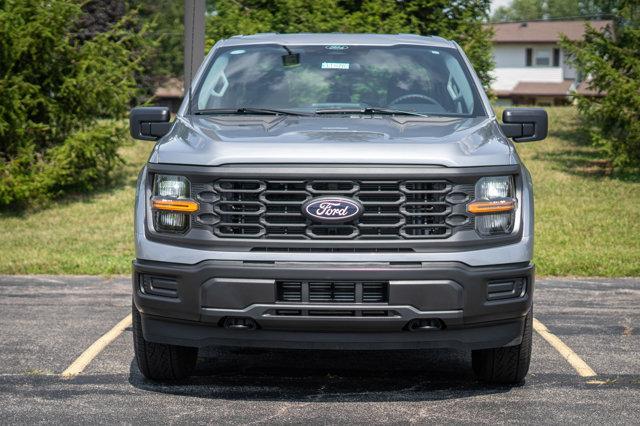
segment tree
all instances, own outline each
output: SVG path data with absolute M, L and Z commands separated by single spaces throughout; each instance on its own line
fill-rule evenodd
M 563 38 L 562 45 L 569 55 L 570 61 L 586 76 L 590 88 L 606 95 L 601 97 L 577 96 L 578 108 L 591 134 L 593 142 L 605 148 L 615 166 L 637 166 L 640 161 L 640 5 L 634 0 L 619 0 L 615 8 L 616 12 L 613 24 L 607 31 L 600 32 L 588 25 L 584 40 L 575 42 Z
M 496 9 L 492 18 L 493 21 L 522 21 L 540 19 L 543 17 L 543 0 L 513 0 L 509 6 L 502 6 Z
M 144 67 L 149 79 L 156 85 L 164 79 L 181 76 L 183 72 L 183 60 L 184 4 L 183 0 L 156 0 L 152 1 L 127 0 L 129 9 L 137 10 L 140 17 L 140 22 L 153 26 L 149 30 L 149 42 L 155 41 L 157 45 L 151 54 L 147 55 L 147 60 Z
M 124 140 L 124 126 L 102 119 L 123 117 L 138 89 L 135 77 L 145 56 L 144 45 L 146 26 L 141 26 L 138 33 L 126 29 L 136 25 L 135 15 L 126 15 L 103 32 L 80 33 L 83 12 L 81 2 L 58 0 L 0 0 L 0 208 L 28 205 L 34 201 L 60 195 L 71 190 L 88 190 L 109 180 L 109 174 L 118 161 L 117 150 Z
M 82 13 L 77 20 L 74 31 L 77 38 L 83 41 L 89 40 L 98 34 L 103 33 L 111 29 L 113 25 L 122 19 L 126 13 L 127 7 L 125 0 L 88 0 L 82 6 Z
M 152 96 L 156 87 L 169 77 L 176 77 L 181 75 L 183 71 L 183 1 L 169 0 L 142 1 L 136 0 L 85 0 L 82 4 L 82 12 L 73 31 L 80 40 L 89 40 L 97 34 L 108 31 L 127 16 L 135 16 L 135 19 L 129 19 L 125 29 L 132 32 L 139 32 L 144 26 L 148 35 L 142 46 L 132 46 L 135 55 L 139 49 L 148 52 L 135 77 L 140 89 L 141 98 L 146 99 Z
M 489 71 L 493 68 L 491 52 L 491 30 L 482 25 L 488 17 L 490 0 L 367 0 L 361 1 L 353 0 L 219 0 L 213 3 L 213 12 L 207 22 L 207 48 L 211 47 L 217 40 L 234 35 L 273 31 L 282 33 L 303 32 L 406 33 L 440 36 L 456 40 L 468 55 L 484 85 L 488 87 L 490 83 Z
M 601 18 L 609 15 L 612 11 L 612 0 L 512 0 L 510 5 L 497 8 L 492 16 L 491 20 L 495 22 L 518 21 L 522 21 L 546 19 L 573 18 L 579 17 L 592 18 Z
M 550 18 L 571 18 L 583 15 L 589 15 L 593 12 L 583 7 L 580 0 L 548 0 L 546 6 L 546 16 Z
M 156 87 L 169 78 L 180 76 L 183 71 L 183 2 L 172 0 L 141 1 L 137 0 L 85 0 L 82 4 L 82 14 L 78 20 L 74 31 L 80 40 L 89 39 L 95 35 L 109 30 L 114 25 L 124 19 L 127 15 L 137 17 L 128 21 L 126 30 L 133 32 L 139 32 L 144 26 L 148 35 L 142 46 L 133 46 L 135 55 L 137 49 L 149 53 L 144 55 L 144 59 L 135 77 L 140 90 L 138 103 L 152 97 Z

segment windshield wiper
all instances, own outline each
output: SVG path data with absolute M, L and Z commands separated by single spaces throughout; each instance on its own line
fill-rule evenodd
M 204 109 L 196 111 L 195 114 L 200 115 L 227 114 L 263 114 L 280 115 L 303 116 L 307 116 L 311 114 L 299 112 L 286 110 L 274 109 L 263 108 L 245 107 L 239 108 L 224 108 Z
M 317 114 L 335 114 L 333 113 L 342 114 L 375 114 L 398 115 L 405 115 L 425 117 L 430 117 L 429 115 L 416 112 L 380 107 L 367 107 L 359 109 L 346 109 L 342 108 L 332 109 L 319 109 L 314 112 Z

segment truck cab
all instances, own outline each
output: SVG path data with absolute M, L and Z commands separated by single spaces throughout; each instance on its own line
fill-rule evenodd
M 133 310 L 135 355 L 143 376 L 157 380 L 183 379 L 193 373 L 199 348 L 214 345 L 249 347 L 356 350 L 459 348 L 471 351 L 474 372 L 484 381 L 517 384 L 524 379 L 530 362 L 534 272 L 532 261 L 534 215 L 531 177 L 514 149 L 514 142 L 542 140 L 547 134 L 547 112 L 539 109 L 507 109 L 500 124 L 466 55 L 454 41 L 414 35 L 332 34 L 260 34 L 219 40 L 204 60 L 173 122 L 166 107 L 133 108 L 130 119 L 133 138 L 158 141 L 138 178 L 135 211 L 136 258 L 133 262 Z

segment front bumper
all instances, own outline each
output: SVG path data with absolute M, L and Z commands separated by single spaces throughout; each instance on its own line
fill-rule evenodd
M 144 337 L 149 341 L 199 347 L 213 345 L 342 349 L 381 349 L 451 347 L 478 349 L 520 344 L 525 316 L 531 307 L 534 285 L 534 267 L 529 263 L 486 267 L 472 267 L 456 262 L 421 262 L 399 264 L 364 262 L 355 263 L 207 261 L 192 265 L 136 260 L 133 264 L 133 290 L 135 304 L 141 313 Z M 278 280 L 375 281 L 388 281 L 388 304 L 320 304 L 276 302 L 276 284 Z M 143 293 L 140 289 L 140 277 L 146 275 L 175 278 L 178 298 L 161 297 Z M 526 279 L 526 293 L 508 299 L 487 300 L 487 283 L 516 278 Z M 415 319 L 438 319 L 445 325 L 441 330 L 408 331 L 407 325 Z M 239 330 L 224 328 L 223 324 L 226 318 L 250 318 L 258 324 L 257 330 Z M 364 316 L 363 311 L 372 309 L 388 311 L 386 316 Z M 330 310 L 334 312 L 331 316 L 309 315 L 310 310 Z M 302 311 L 302 315 L 294 316 L 277 314 L 281 309 Z

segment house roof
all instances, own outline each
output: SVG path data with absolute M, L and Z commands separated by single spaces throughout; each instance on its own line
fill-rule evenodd
M 561 34 L 565 35 L 571 40 L 580 40 L 584 37 L 585 29 L 585 24 L 588 23 L 599 31 L 603 31 L 607 25 L 611 24 L 611 20 L 596 20 L 592 21 L 578 20 L 567 21 L 555 20 L 548 21 L 539 21 L 496 23 L 491 24 L 494 31 L 494 35 L 492 39 L 493 43 L 554 43 L 559 41 Z
M 568 95 L 573 82 L 570 80 L 565 80 L 561 82 L 553 82 L 549 83 L 545 82 L 519 82 L 510 93 L 512 95 L 519 95 L 521 96 L 526 95 L 549 96 L 559 96 Z
M 571 80 L 565 80 L 562 82 L 553 82 L 549 83 L 543 82 L 520 82 L 511 90 L 502 90 L 494 91 L 495 95 L 500 97 L 519 96 L 568 96 L 572 94 L 572 88 L 578 94 L 586 96 L 605 96 L 606 92 L 600 92 L 591 87 L 589 81 L 584 81 L 573 87 L 574 82 Z

